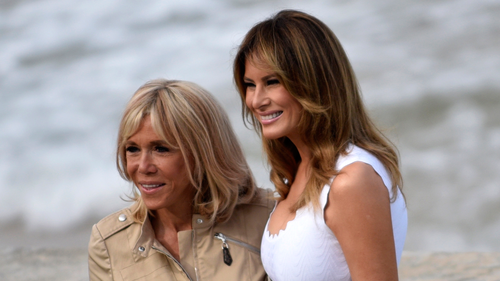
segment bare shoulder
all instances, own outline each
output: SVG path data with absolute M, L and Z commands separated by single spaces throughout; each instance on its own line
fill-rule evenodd
M 325 210 L 325 220 L 329 227 L 333 230 L 339 222 L 338 217 L 340 212 L 344 218 L 348 215 L 363 217 L 390 205 L 390 197 L 389 192 L 384 184 L 382 179 L 370 165 L 362 162 L 355 162 L 343 168 L 333 181 L 331 185 L 327 206 Z
M 360 199 L 362 199 L 357 196 L 364 197 L 380 196 L 389 200 L 389 193 L 381 178 L 371 165 L 361 162 L 355 162 L 344 167 L 332 182 L 330 193 L 330 199 L 334 198 L 338 196 L 345 197 L 355 196 Z
M 397 280 L 397 267 L 391 217 L 389 192 L 382 179 L 375 171 L 371 165 L 360 162 L 355 162 L 343 168 L 332 182 L 327 204 L 324 212 L 325 222 L 337 238 L 345 256 L 353 280 Z

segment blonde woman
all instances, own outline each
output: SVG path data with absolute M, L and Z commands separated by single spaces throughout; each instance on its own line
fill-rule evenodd
M 401 190 L 402 181 L 396 149 L 373 124 L 364 108 L 357 80 L 342 46 L 331 30 L 317 18 L 299 11 L 284 10 L 254 26 L 246 35 L 237 52 L 234 63 L 234 78 L 243 103 L 244 114 L 260 135 L 271 170 L 271 178 L 279 195 L 279 200 L 267 223 L 262 241 L 262 261 L 265 269 L 273 281 L 288 280 L 398 280 L 397 265 L 401 257 L 407 228 L 407 210 Z
M 108 216 L 93 226 L 89 247 L 89 271 L 91 280 L 262 280 L 266 277 L 261 263 L 259 251 L 263 229 L 274 203 L 269 200 L 266 191 L 256 188 L 254 180 L 225 112 L 208 92 L 195 84 L 183 81 L 163 80 L 153 80 L 138 89 L 126 107 L 119 129 L 117 155 L 117 164 L 121 176 L 134 184 L 133 205 Z

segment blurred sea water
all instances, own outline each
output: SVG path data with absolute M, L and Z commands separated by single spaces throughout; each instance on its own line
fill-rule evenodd
M 299 9 L 314 15 L 329 25 L 343 43 L 360 81 L 366 104 L 376 122 L 384 129 L 400 150 L 409 214 L 409 228 L 405 251 L 499 251 L 500 215 L 500 46 L 500 2 L 492 0 L 419 1 L 413 0 L 301 1 L 199 0 L 169 1 L 115 1 L 1 0 L 0 5 L 0 189 L 0 245 L 5 246 L 38 246 L 83 247 L 87 244 L 91 225 L 104 216 L 129 204 L 121 199 L 130 193 L 131 185 L 120 178 L 115 167 L 114 153 L 118 123 L 126 103 L 137 88 L 148 80 L 160 77 L 194 81 L 212 92 L 227 110 L 259 184 L 271 188 L 257 135 L 243 126 L 240 101 L 232 82 L 232 61 L 236 48 L 246 32 L 257 22 L 284 8 Z

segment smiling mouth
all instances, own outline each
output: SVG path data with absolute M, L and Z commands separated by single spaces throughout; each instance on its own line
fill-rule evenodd
M 165 184 L 141 184 L 142 187 L 147 190 L 151 190 L 157 188 L 158 188 L 164 185 Z
M 283 115 L 283 111 L 279 111 L 272 114 L 268 115 L 266 115 L 261 117 L 262 120 L 270 120 L 275 118 L 281 115 L 282 113 Z

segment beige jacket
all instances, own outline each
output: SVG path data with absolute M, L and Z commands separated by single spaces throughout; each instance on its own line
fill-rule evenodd
M 192 222 L 192 230 L 178 232 L 180 256 L 180 262 L 173 258 L 165 248 L 155 238 L 154 231 L 148 218 L 142 225 L 131 220 L 131 211 L 127 208 L 106 217 L 93 226 L 92 232 L 89 244 L 89 270 L 90 280 L 196 280 L 200 281 L 211 280 L 265 280 L 266 276 L 260 258 L 260 248 L 263 231 L 270 213 L 274 205 L 274 201 L 263 197 L 254 203 L 237 206 L 231 218 L 225 223 L 213 226 L 209 221 L 200 215 L 193 215 Z M 223 247 L 224 241 L 227 245 L 229 254 L 224 255 L 231 257 L 232 261 L 229 265 L 224 262 Z

